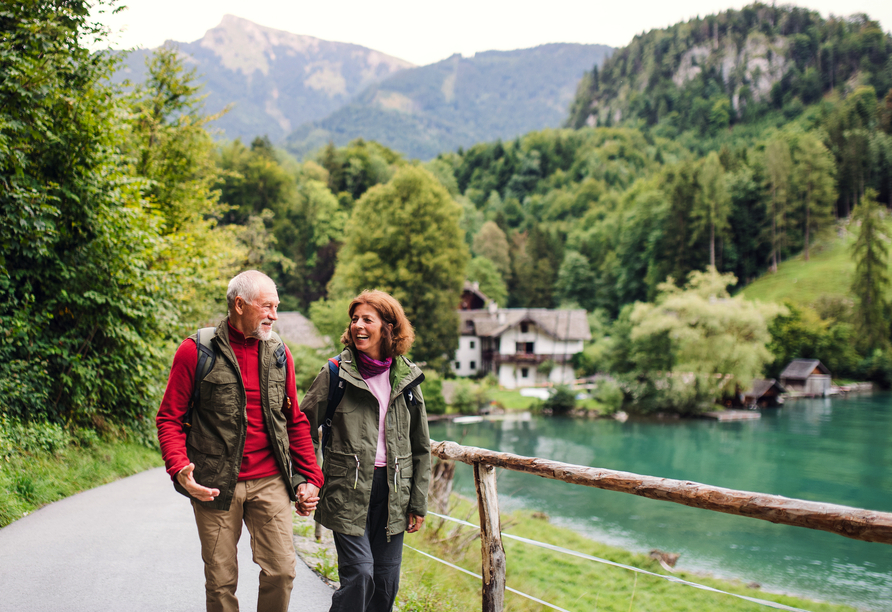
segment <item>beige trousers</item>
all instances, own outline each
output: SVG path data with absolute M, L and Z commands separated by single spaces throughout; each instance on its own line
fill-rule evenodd
M 261 567 L 257 612 L 287 612 L 295 573 L 296 556 L 293 541 L 292 506 L 283 479 L 278 475 L 260 479 L 238 482 L 229 511 L 206 508 L 192 502 L 200 539 L 206 579 L 206 599 L 208 612 L 235 612 L 239 610 L 236 594 L 238 575 L 237 546 L 244 521 L 250 535 L 253 560 Z

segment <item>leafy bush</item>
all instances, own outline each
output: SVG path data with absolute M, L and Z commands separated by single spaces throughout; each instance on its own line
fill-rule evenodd
M 575 391 L 570 386 L 564 385 L 557 385 L 554 389 L 553 393 L 544 401 L 544 408 L 551 411 L 552 415 L 561 415 L 570 412 L 576 405 Z
M 613 414 L 620 410 L 623 404 L 624 398 L 624 394 L 622 389 L 618 383 L 610 380 L 606 380 L 599 383 L 596 391 L 595 398 L 599 402 L 604 405 L 606 414 Z
M 435 372 L 430 371 L 425 373 L 425 380 L 422 386 L 422 392 L 424 399 L 426 412 L 429 414 L 445 414 L 447 406 L 442 392 L 443 382 L 442 378 Z
M 474 414 L 479 410 L 475 395 L 475 385 L 471 381 L 464 379 L 460 379 L 455 382 L 455 388 L 452 403 L 453 408 L 462 414 Z
M 20 423 L 4 418 L 0 422 L 0 448 L 6 456 L 16 453 L 46 453 L 51 455 L 55 454 L 69 446 L 76 439 L 61 425 L 56 423 L 42 422 Z

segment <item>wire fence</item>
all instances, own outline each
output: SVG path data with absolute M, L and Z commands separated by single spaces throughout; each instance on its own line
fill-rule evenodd
M 572 556 L 590 561 L 615 567 L 665 580 L 669 582 L 695 588 L 713 593 L 737 598 L 766 607 L 793 612 L 809 612 L 809 611 L 775 602 L 725 591 L 679 578 L 675 576 L 660 574 L 632 566 L 615 562 L 551 544 L 545 543 L 508 533 L 503 531 L 500 537 L 521 542 L 525 544 Z M 480 575 L 423 551 L 404 544 L 404 547 L 454 569 L 481 580 Z M 552 609 L 564 612 L 571 612 L 563 608 L 512 588 L 506 586 L 506 590 Z M 471 528 L 479 530 L 481 527 L 467 521 L 429 511 L 428 515 L 433 516 Z

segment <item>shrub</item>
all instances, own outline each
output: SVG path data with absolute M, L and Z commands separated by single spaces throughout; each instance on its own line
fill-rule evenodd
M 552 415 L 560 415 L 568 413 L 574 408 L 576 403 L 575 392 L 572 388 L 566 385 L 559 385 L 554 388 L 554 391 L 544 403 L 544 408 L 551 411 Z
M 614 414 L 622 407 L 624 399 L 624 394 L 621 387 L 615 382 L 611 380 L 605 380 L 599 384 L 595 395 L 595 399 L 605 406 L 605 414 Z
M 442 378 L 434 372 L 426 373 L 425 374 L 425 380 L 421 387 L 424 399 L 426 412 L 429 414 L 445 414 L 447 406 L 442 392 L 443 382 Z

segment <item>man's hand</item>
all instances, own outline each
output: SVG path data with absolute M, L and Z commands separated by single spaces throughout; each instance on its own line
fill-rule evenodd
M 407 530 L 407 533 L 414 533 L 418 531 L 422 526 L 426 517 L 410 513 L 408 517 L 409 518 L 409 522 Z
M 212 489 L 201 485 L 196 482 L 193 475 L 194 467 L 194 463 L 191 463 L 177 473 L 177 480 L 192 497 L 200 501 L 212 501 L 221 494 L 219 489 Z
M 297 491 L 297 495 L 298 499 L 295 505 L 298 515 L 303 516 L 309 516 L 315 510 L 319 500 L 319 488 L 311 483 L 306 482 L 299 485 Z

